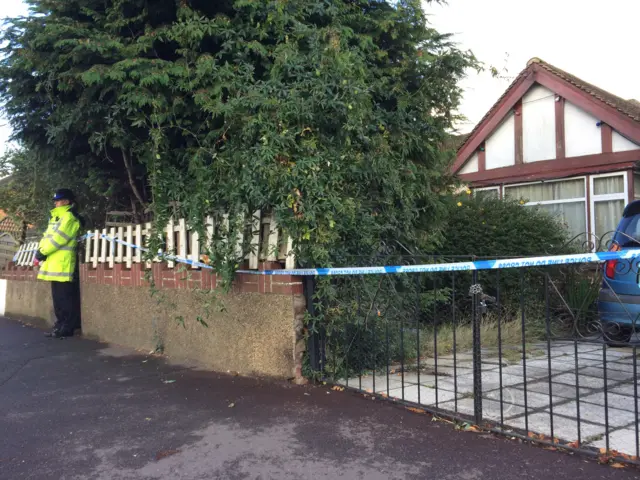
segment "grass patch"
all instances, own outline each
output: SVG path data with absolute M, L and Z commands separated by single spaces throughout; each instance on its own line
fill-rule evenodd
M 596 434 L 598 435 L 593 435 L 588 437 L 583 440 L 583 442 L 585 445 L 593 443 L 604 439 L 605 435 L 603 434 Z
M 481 345 L 483 349 L 495 350 L 495 355 L 498 355 L 498 346 L 502 344 L 502 358 L 512 363 L 521 360 L 523 356 L 522 347 L 522 324 L 518 321 L 501 321 L 496 318 L 486 317 L 482 320 L 480 327 Z M 452 355 L 455 347 L 456 353 L 471 352 L 473 348 L 473 329 L 471 323 L 455 326 L 455 343 L 454 339 L 454 325 L 446 324 L 439 327 L 435 336 L 433 329 L 426 328 L 422 330 L 420 344 L 421 356 L 434 357 L 437 349 L 438 356 Z M 526 358 L 543 356 L 546 352 L 535 345 L 544 338 L 543 330 L 528 324 L 525 329 L 526 340 L 525 351 Z M 434 336 L 438 337 L 434 343 Z

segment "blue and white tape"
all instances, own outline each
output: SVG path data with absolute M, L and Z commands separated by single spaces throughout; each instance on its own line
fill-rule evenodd
M 634 259 L 640 257 L 640 250 L 628 250 L 617 252 L 603 252 L 584 254 L 553 256 L 529 257 L 510 259 L 484 260 L 468 262 L 396 266 L 348 267 L 312 269 L 277 270 L 255 271 L 243 270 L 238 272 L 259 275 L 280 275 L 313 276 L 376 275 L 412 273 L 427 273 L 442 272 L 507 269 L 588 263 L 599 263 L 610 260 Z
M 238 273 L 268 276 L 280 275 L 303 276 L 338 276 L 361 275 L 383 275 L 409 273 L 425 273 L 509 269 L 529 267 L 539 267 L 572 264 L 599 263 L 611 260 L 628 260 L 640 258 L 640 250 L 626 250 L 615 252 L 602 252 L 582 254 L 551 256 L 528 257 L 509 259 L 485 260 L 435 264 L 392 266 L 351 267 L 258 271 L 254 270 L 238 270 Z M 157 256 L 167 261 L 185 264 L 196 268 L 213 269 L 210 265 L 200 262 L 164 253 L 160 251 Z M 148 252 L 147 248 L 100 233 L 99 238 L 135 249 Z M 81 241 L 96 235 L 90 232 L 82 237 Z

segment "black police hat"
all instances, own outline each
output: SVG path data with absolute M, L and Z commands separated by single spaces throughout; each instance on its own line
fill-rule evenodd
M 74 202 L 75 200 L 75 196 L 73 192 L 69 189 L 68 189 L 62 188 L 64 189 L 58 189 L 55 193 L 53 199 L 55 201 L 65 200 L 69 200 L 70 202 Z

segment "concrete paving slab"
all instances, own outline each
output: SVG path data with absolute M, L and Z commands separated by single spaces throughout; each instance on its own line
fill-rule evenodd
M 457 368 L 466 369 L 473 369 L 473 363 L 472 358 L 467 358 L 466 354 L 463 358 L 457 357 L 455 363 L 452 356 L 439 356 L 437 361 L 438 366 L 449 367 L 453 367 L 455 364 Z M 434 368 L 436 363 L 434 358 L 427 358 L 422 360 L 421 361 L 421 366 L 425 367 Z
M 607 371 L 614 371 L 627 372 L 633 376 L 634 370 L 634 365 L 632 357 L 631 359 L 624 359 L 619 361 L 611 362 L 607 362 Z M 638 377 L 640 377 L 640 360 L 636 363 L 635 367 Z
M 574 342 L 568 342 L 564 343 L 560 342 L 553 342 L 551 346 L 551 356 L 554 357 L 568 355 L 575 355 L 575 349 Z M 577 349 L 579 354 L 585 354 L 602 353 L 603 345 L 599 344 L 583 343 L 577 342 Z M 545 349 L 546 352 L 546 346 Z
M 517 405 L 522 407 L 526 406 L 529 410 L 534 409 L 545 408 L 550 405 L 550 400 L 548 395 L 543 394 L 527 390 L 525 406 L 525 392 L 523 386 L 516 387 L 509 387 L 492 391 L 483 396 L 487 398 L 499 401 L 501 392 L 502 392 L 502 401 L 511 404 Z M 553 397 L 553 403 L 555 404 L 568 400 L 561 397 Z
M 580 420 L 603 426 L 605 425 L 605 409 L 603 405 L 588 403 L 580 401 Z M 634 412 L 610 408 L 608 410 L 608 424 L 610 429 L 617 427 L 622 427 L 630 424 L 635 421 L 635 416 Z M 575 400 L 570 402 L 554 407 L 554 415 L 557 414 L 577 420 L 577 408 Z
M 630 396 L 636 396 L 636 391 L 640 396 L 640 385 L 632 383 L 624 383 L 616 386 L 610 389 L 611 392 L 614 393 Z
M 609 433 L 609 449 L 617 451 L 628 455 L 637 456 L 640 452 L 639 444 L 640 442 L 640 436 L 634 425 L 630 428 L 625 428 Z M 605 437 L 591 443 L 591 445 L 598 449 L 607 448 L 607 442 Z
M 457 391 L 458 393 L 463 395 L 473 393 L 473 388 L 472 375 L 465 375 L 465 378 L 457 377 L 448 377 L 439 379 L 438 386 L 439 389 L 448 391 L 453 392 Z
M 562 365 L 566 365 L 566 368 L 571 369 L 575 369 L 576 359 L 574 355 L 567 355 L 552 357 L 552 364 L 560 364 L 558 368 L 563 368 Z M 594 366 L 598 366 L 602 364 L 602 358 L 585 358 L 578 355 L 578 367 Z
M 528 391 L 548 395 L 551 390 L 554 397 L 559 397 L 565 399 L 575 399 L 577 395 L 587 395 L 593 392 L 594 390 L 588 388 L 580 387 L 579 392 L 577 392 L 575 386 L 552 382 L 550 390 L 548 381 L 543 380 L 527 384 Z
M 611 348 L 606 348 L 606 355 L 607 361 L 613 361 L 632 360 L 633 356 L 633 352 L 632 349 L 626 348 L 619 349 Z M 580 359 L 584 358 L 586 360 L 593 360 L 597 361 L 604 362 L 604 354 L 602 349 L 600 350 L 582 354 L 580 354 Z
M 441 408 L 448 411 L 471 416 L 474 414 L 474 402 L 473 398 L 464 398 L 457 401 L 457 411 L 455 402 L 451 401 L 442 404 Z M 483 418 L 487 420 L 500 421 L 500 403 L 490 400 L 485 399 L 483 402 Z M 505 405 L 503 407 L 505 418 L 511 415 L 522 415 L 525 410 L 514 405 Z
M 404 399 L 403 396 L 403 389 L 401 388 L 395 389 L 390 391 L 389 395 L 391 398 L 402 399 L 408 402 L 412 402 L 418 405 L 431 406 L 436 406 L 454 399 L 455 395 L 451 392 L 443 390 L 414 385 L 404 387 Z
M 633 348 L 629 347 L 608 347 L 607 350 L 607 358 L 632 359 L 634 355 Z
M 559 362 L 554 359 L 551 360 L 551 367 L 549 371 L 548 359 L 546 358 L 539 358 L 531 360 L 527 360 L 526 364 L 527 368 L 534 368 L 538 371 L 544 371 L 546 377 L 550 370 L 552 374 L 572 372 L 575 368 L 575 364 L 567 362 Z
M 634 377 L 632 372 L 613 369 L 607 368 L 606 372 L 608 381 L 618 381 L 622 382 L 633 381 Z M 592 367 L 587 367 L 579 369 L 579 373 L 581 377 L 585 376 L 589 376 L 594 377 L 600 379 L 604 379 L 604 368 Z
M 541 368 L 530 366 L 527 361 L 526 368 L 526 377 L 528 381 L 541 379 L 548 378 L 549 374 L 547 367 Z M 508 367 L 502 369 L 503 374 L 513 375 L 521 377 L 524 379 L 525 366 L 521 365 L 512 365 Z
M 623 395 L 607 391 L 607 403 L 610 408 L 614 408 L 618 410 L 624 410 L 635 413 L 635 405 L 637 401 L 633 396 Z M 605 392 L 598 392 L 589 395 L 580 397 L 580 402 L 591 403 L 604 407 L 605 403 Z
M 389 390 L 402 387 L 401 381 L 395 377 L 390 377 L 387 385 L 387 376 L 381 376 L 375 375 L 375 393 L 381 393 L 386 392 L 388 385 Z M 366 376 L 361 379 L 362 390 L 373 392 L 374 382 L 374 376 Z M 352 388 L 360 388 L 360 383 L 358 378 L 349 378 L 349 386 Z M 336 382 L 342 385 L 348 385 L 345 379 Z
M 502 375 L 502 383 L 500 383 L 501 376 L 495 372 L 486 372 L 482 374 L 482 392 L 489 392 L 497 389 L 501 387 L 511 386 L 519 384 L 523 382 L 522 376 L 520 377 L 509 375 Z M 450 377 L 443 377 L 443 379 L 439 381 L 438 388 L 454 391 L 454 385 L 457 385 L 457 391 L 461 393 L 473 393 L 474 389 L 473 374 L 468 374 L 466 375 L 461 375 L 456 378 Z
M 553 419 L 553 435 L 558 438 L 567 442 L 572 442 L 578 440 L 578 422 L 572 418 L 566 418 L 559 415 L 554 412 Z M 547 412 L 541 412 L 528 416 L 528 428 L 530 432 L 551 436 L 552 432 L 551 424 L 551 415 Z M 605 430 L 603 426 L 592 424 L 585 422 L 581 422 L 580 426 L 581 438 L 583 439 L 596 437 L 603 434 Z M 523 417 L 509 419 L 506 423 L 514 428 L 525 430 L 525 419 Z
M 503 372 L 501 376 L 498 372 L 485 372 L 481 375 L 483 386 L 483 390 L 485 390 L 484 385 L 490 390 L 497 388 L 502 384 L 502 386 L 508 386 L 518 384 L 524 381 L 523 377 L 518 375 L 511 375 Z M 464 382 L 468 382 L 473 383 L 473 377 L 462 376 L 458 379 Z
M 472 373 L 472 366 L 470 367 L 463 366 L 457 365 L 455 367 L 452 365 L 446 365 L 438 364 L 437 367 L 435 365 L 431 366 L 427 366 L 421 365 L 423 373 L 424 372 L 436 375 L 436 373 L 440 376 L 447 376 L 462 375 Z
M 553 382 L 567 385 L 574 386 L 578 383 L 579 386 L 582 387 L 594 389 L 601 389 L 605 387 L 604 380 L 601 378 L 591 376 L 579 375 L 578 379 L 576 382 L 576 377 L 574 373 L 567 373 L 558 375 L 552 377 Z M 616 382 L 609 380 L 609 385 L 611 386 L 615 385 Z

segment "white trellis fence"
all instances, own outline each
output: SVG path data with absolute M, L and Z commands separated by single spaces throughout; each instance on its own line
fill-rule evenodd
M 143 251 L 135 246 L 144 248 L 153 232 L 151 223 L 141 224 L 125 224 L 120 226 L 94 230 L 85 238 L 84 262 L 95 267 L 99 264 L 108 264 L 111 269 L 114 264 L 125 264 L 128 269 L 135 263 L 145 263 L 150 268 L 150 262 L 145 262 Z M 292 253 L 292 239 L 284 236 L 272 215 L 264 215 L 258 210 L 246 224 L 248 228 L 236 237 L 238 254 L 241 254 L 245 239 L 245 235 L 249 235 L 250 249 L 246 257 L 249 269 L 259 269 L 259 261 L 275 261 L 284 262 L 287 269 L 295 268 L 295 259 Z M 229 216 L 224 214 L 218 225 L 213 217 L 207 217 L 206 222 L 207 239 L 201 240 L 198 232 L 191 230 L 185 220 L 170 220 L 164 231 L 164 237 L 166 252 L 174 256 L 169 259 L 155 258 L 156 262 L 167 261 L 169 268 L 173 268 L 182 259 L 194 262 L 202 262 L 206 244 L 211 242 L 217 229 L 228 232 Z M 15 264 L 19 266 L 32 266 L 38 242 L 28 242 L 19 247 L 14 258 Z M 245 223 L 242 218 L 239 222 Z

